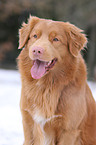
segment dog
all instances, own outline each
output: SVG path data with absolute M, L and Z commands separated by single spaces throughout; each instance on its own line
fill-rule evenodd
M 79 52 L 86 46 L 87 42 L 86 36 L 81 29 L 78 28 L 74 25 L 67 22 L 63 22 L 44 19 L 39 18 L 34 16 L 30 16 L 27 23 L 23 23 L 21 28 L 19 31 L 19 49 L 23 48 L 18 57 L 18 65 L 21 76 L 22 87 L 21 94 L 20 108 L 21 108 L 23 124 L 24 132 L 24 139 L 25 137 L 24 145 L 96 145 L 96 104 L 89 87 L 87 83 L 87 75 L 86 66 L 84 60 Z

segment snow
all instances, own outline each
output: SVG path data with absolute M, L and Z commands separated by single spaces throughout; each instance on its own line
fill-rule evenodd
M 20 92 L 21 90 L 20 77 L 19 73 L 17 71 L 1 70 L 0 71 L 0 145 L 22 145 L 23 143 L 23 135 L 22 122 L 20 110 L 19 104 L 20 100 Z
M 20 75 L 18 71 L 9 70 L 5 70 L 1 69 L 0 72 L 0 145 L 22 145 L 24 140 L 23 134 L 22 121 L 20 110 L 19 104 L 20 100 L 21 85 L 20 80 Z M 96 101 L 96 83 L 92 82 L 88 82 L 91 89 L 94 97 Z

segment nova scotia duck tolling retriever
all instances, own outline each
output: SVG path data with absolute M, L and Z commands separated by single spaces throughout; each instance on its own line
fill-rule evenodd
M 21 28 L 19 31 L 19 49 L 23 48 L 18 57 L 18 65 L 21 76 L 22 87 L 21 94 L 21 99 L 20 104 L 22 115 L 24 134 L 24 145 L 96 145 L 96 103 L 92 96 L 90 89 L 87 83 L 87 77 L 86 66 L 84 60 L 79 52 L 85 47 L 87 43 L 87 39 L 85 35 L 82 30 L 73 25 L 68 22 L 62 22 L 44 19 L 38 18 L 39 17 L 30 16 L 27 23 L 23 23 Z

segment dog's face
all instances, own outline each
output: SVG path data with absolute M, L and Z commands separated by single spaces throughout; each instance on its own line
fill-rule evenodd
M 49 72 L 51 70 L 55 71 L 56 70 L 60 68 L 64 62 L 67 57 L 74 58 L 78 57 L 79 51 L 83 48 L 87 41 L 85 36 L 81 33 L 82 31 L 73 25 L 69 23 L 59 22 L 54 21 L 50 20 L 40 19 L 36 17 L 30 17 L 28 24 L 26 24 L 24 23 L 22 28 L 20 30 L 19 49 L 25 46 L 26 45 L 25 49 L 28 49 L 30 61 L 31 60 L 33 61 L 33 65 L 31 69 L 31 74 L 34 79 L 39 79 Z

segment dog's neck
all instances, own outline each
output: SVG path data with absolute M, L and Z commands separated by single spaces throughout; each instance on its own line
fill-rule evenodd
M 43 114 L 47 114 L 47 118 L 52 116 L 55 113 L 59 98 L 60 97 L 62 92 L 66 87 L 69 88 L 70 88 L 73 84 L 75 87 L 76 88 L 80 90 L 80 87 L 81 85 L 82 87 L 86 80 L 86 68 L 83 60 L 81 56 L 77 61 L 76 66 L 72 67 L 72 66 L 74 63 L 73 62 L 68 64 L 68 66 L 66 66 L 70 69 L 65 69 L 64 66 L 65 66 L 64 64 L 60 65 L 60 66 L 56 72 L 56 70 L 54 71 L 52 70 L 48 73 L 38 80 L 33 79 L 31 76 L 30 69 L 32 66 L 28 57 L 23 58 L 22 54 L 21 52 L 19 63 L 21 71 L 21 77 L 23 86 L 24 94 L 27 98 L 26 98 L 28 102 L 29 106 L 33 111 L 34 109 L 34 104 L 40 108 L 38 109 L 43 108 L 43 110 L 41 109 L 43 113 Z M 69 70 L 72 69 L 74 70 Z M 70 87 L 68 87 L 69 85 Z

